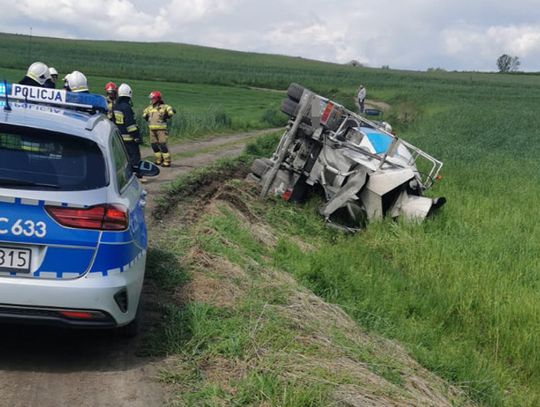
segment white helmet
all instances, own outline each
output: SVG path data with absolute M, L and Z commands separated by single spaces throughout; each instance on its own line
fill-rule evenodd
M 132 90 L 130 86 L 128 84 L 122 83 L 118 88 L 118 97 L 127 97 L 131 98 L 132 96 Z
M 70 92 L 88 92 L 88 88 L 87 79 L 85 75 L 78 71 L 74 71 L 67 75 L 65 79 L 69 88 Z
M 70 74 L 66 74 L 62 80 L 63 80 L 63 85 L 64 89 L 68 90 L 69 88 L 69 83 L 68 85 L 69 79 Z
M 58 76 L 58 71 L 53 67 L 49 67 L 49 73 L 51 77 L 54 75 Z
M 50 78 L 49 68 L 44 63 L 40 62 L 35 62 L 29 66 L 26 76 L 29 77 L 41 85 L 44 85 L 46 81 Z

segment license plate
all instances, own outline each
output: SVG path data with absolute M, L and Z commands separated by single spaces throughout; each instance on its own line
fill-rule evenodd
M 0 271 L 21 272 L 30 272 L 31 268 L 31 249 L 23 249 L 4 247 L 0 247 Z

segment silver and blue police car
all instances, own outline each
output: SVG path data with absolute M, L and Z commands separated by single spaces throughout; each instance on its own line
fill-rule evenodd
M 126 333 L 134 333 L 138 319 L 138 308 L 146 264 L 147 234 L 144 216 L 145 194 L 136 175 L 153 176 L 160 172 L 152 163 L 142 162 L 135 169 L 131 166 L 118 129 L 103 114 L 107 108 L 105 99 L 100 95 L 70 93 L 65 91 L 4 83 L 0 83 L 0 320 L 104 328 L 122 327 Z

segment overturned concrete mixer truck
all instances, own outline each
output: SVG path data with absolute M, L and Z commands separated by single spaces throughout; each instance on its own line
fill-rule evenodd
M 354 232 L 365 226 L 368 221 L 385 217 L 402 217 L 409 219 L 422 220 L 446 202 L 445 198 L 431 198 L 422 195 L 438 178 L 443 163 L 392 133 L 390 125 L 384 122 L 370 120 L 297 84 L 291 84 L 280 109 L 291 118 L 272 158 L 257 159 L 253 163 L 250 176 L 262 185 L 261 198 L 269 194 L 281 196 L 286 201 L 303 202 L 312 191 L 323 195 L 324 202 L 319 211 L 329 225 L 348 231 Z

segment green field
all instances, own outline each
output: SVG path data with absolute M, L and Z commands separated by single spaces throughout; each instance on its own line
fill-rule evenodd
M 140 119 L 143 110 L 148 104 L 148 95 L 153 90 L 160 90 L 166 102 L 176 108 L 178 114 L 172 121 L 170 132 L 175 139 L 183 139 L 216 133 L 273 127 L 280 125 L 286 121 L 286 116 L 278 112 L 282 95 L 278 93 L 246 88 L 235 88 L 204 84 L 177 83 L 153 81 L 131 80 L 116 77 L 94 76 L 89 76 L 89 87 L 92 92 L 104 94 L 103 88 L 106 83 L 112 80 L 119 84 L 123 82 L 129 83 L 133 90 L 134 110 Z M 0 78 L 10 81 L 19 81 L 24 75 L 27 69 L 8 69 L 0 67 Z M 145 131 L 147 127 L 141 123 L 140 127 Z M 270 116 L 270 120 L 264 119 Z
M 339 304 L 364 327 L 402 342 L 421 363 L 468 392 L 472 398 L 488 406 L 539 406 L 540 402 L 540 233 L 536 200 L 540 196 L 539 121 L 536 110 L 540 103 L 540 76 L 441 72 L 426 73 L 354 68 L 287 57 L 250 54 L 182 45 L 33 39 L 30 60 L 26 37 L 1 35 L 0 72 L 10 80 L 20 77 L 31 60 L 41 59 L 63 71 L 78 69 L 89 74 L 93 88 L 111 79 L 128 80 L 134 85 L 137 108 L 145 103 L 144 96 L 155 87 L 160 87 L 169 102 L 192 112 L 205 112 L 214 105 L 240 127 L 262 127 L 261 115 L 268 109 L 277 109 L 281 94 L 249 89 L 245 85 L 282 89 L 290 82 L 299 82 L 349 104 L 360 80 L 368 88 L 368 97 L 385 101 L 393 107 L 386 117 L 402 137 L 444 162 L 443 179 L 431 193 L 447 197 L 448 203 L 437 216 L 420 225 L 388 221 L 371 224 L 365 231 L 350 238 L 324 232 L 318 237 L 320 218 L 314 214 L 316 203 L 307 206 L 307 210 L 280 204 L 267 206 L 267 221 L 312 243 L 317 250 L 307 252 L 282 240 L 270 255 L 275 266 L 288 271 L 326 300 Z

